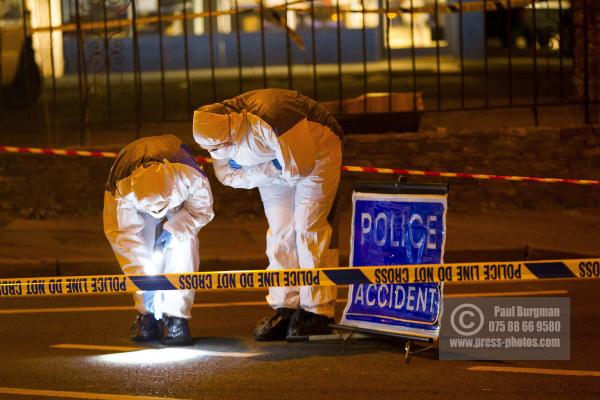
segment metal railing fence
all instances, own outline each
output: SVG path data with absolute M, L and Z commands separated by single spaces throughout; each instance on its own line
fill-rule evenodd
M 41 0 L 2 0 L 0 11 L 0 75 L 3 84 L 0 95 L 0 131 L 18 134 L 39 130 L 54 136 L 69 129 L 79 133 L 79 144 L 86 144 L 89 129 L 132 128 L 139 134 L 143 124 L 190 120 L 194 108 L 253 89 L 273 86 L 300 90 L 339 112 L 445 111 L 524 107 L 531 108 L 536 125 L 541 107 L 572 104 L 583 106 L 586 124 L 592 122 L 598 94 L 588 92 L 597 76 L 590 73 L 590 36 L 591 12 L 599 12 L 586 0 L 577 0 L 584 19 L 574 18 L 571 1 L 493 0 Z

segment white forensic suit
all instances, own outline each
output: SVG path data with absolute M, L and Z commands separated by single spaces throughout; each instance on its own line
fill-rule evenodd
M 269 270 L 338 266 L 338 249 L 330 249 L 332 228 L 328 220 L 337 191 L 340 176 L 342 157 L 341 145 L 342 129 L 332 115 L 313 100 L 294 91 L 279 89 L 263 89 L 245 93 L 233 99 L 199 108 L 194 113 L 194 138 L 203 147 L 210 151 L 216 176 L 226 186 L 248 189 L 258 187 L 269 226 L 266 238 Z M 302 309 L 317 314 L 333 318 L 336 287 L 270 288 L 267 302 L 275 309 L 282 308 Z
M 111 169 L 104 196 L 104 231 L 125 274 L 158 274 L 196 272 L 199 266 L 199 246 L 197 236 L 200 229 L 212 220 L 214 215 L 212 194 L 207 177 L 197 163 L 190 148 L 173 135 L 141 138 L 124 147 L 118 155 Z M 143 314 L 153 313 L 159 319 L 164 313 L 170 316 L 189 319 L 194 298 L 194 290 L 169 290 L 139 292 L 134 295 L 136 309 Z M 171 234 L 171 243 L 160 251 L 155 251 L 155 242 L 164 229 Z

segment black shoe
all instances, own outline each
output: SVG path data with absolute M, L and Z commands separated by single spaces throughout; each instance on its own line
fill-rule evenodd
M 160 332 L 158 322 L 155 318 L 153 314 L 143 314 L 139 313 L 131 327 L 131 331 L 130 340 L 137 342 L 145 342 L 152 341 L 160 339 Z
M 288 308 L 278 308 L 275 313 L 270 317 L 265 318 L 259 321 L 254 331 L 255 339 L 257 341 L 272 341 L 285 340 L 291 318 L 293 314 L 296 310 Z
M 168 316 L 164 315 L 161 320 L 162 333 L 161 342 L 163 345 L 170 346 L 188 346 L 193 345 L 193 341 L 190 335 L 188 320 L 184 318 Z
M 300 337 L 312 335 L 326 335 L 332 333 L 332 329 L 329 324 L 334 323 L 334 319 L 321 315 L 306 311 L 302 309 L 299 309 L 293 314 L 288 328 L 287 335 L 288 338 L 293 337 Z

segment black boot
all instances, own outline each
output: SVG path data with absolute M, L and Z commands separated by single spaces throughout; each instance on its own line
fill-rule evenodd
M 155 318 L 153 314 L 143 314 L 139 313 L 131 327 L 131 331 L 130 340 L 137 342 L 146 342 L 160 339 L 160 332 L 158 322 Z
M 334 319 L 321 315 L 306 311 L 302 309 L 298 309 L 292 316 L 287 333 L 287 337 L 300 337 L 312 335 L 326 335 L 332 333 L 332 328 L 328 325 L 334 323 Z
M 193 345 L 193 341 L 190 335 L 188 320 L 184 318 L 170 316 L 164 315 L 161 320 L 162 331 L 161 344 L 168 346 L 188 346 Z
M 257 341 L 272 341 L 285 340 L 288 327 L 292 315 L 296 310 L 288 308 L 278 308 L 274 314 L 270 317 L 265 318 L 259 321 L 254 331 L 255 339 Z

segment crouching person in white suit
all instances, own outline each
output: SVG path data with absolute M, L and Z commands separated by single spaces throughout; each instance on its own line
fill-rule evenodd
M 258 186 L 269 226 L 266 239 L 270 270 L 302 268 L 333 267 L 338 266 L 338 251 L 330 248 L 332 229 L 328 220 L 337 191 L 340 175 L 342 156 L 341 146 L 342 130 L 333 116 L 311 99 L 294 91 L 278 89 L 263 89 L 249 92 L 232 99 L 199 108 L 195 111 L 193 131 L 196 142 L 212 154 L 215 173 L 220 182 L 231 187 L 250 189 Z M 336 292 L 335 287 L 289 287 L 270 289 L 267 301 L 275 311 L 274 315 L 259 322 L 255 331 L 256 341 L 283 340 L 287 337 L 330 333 L 329 324 L 333 321 Z
M 118 155 L 111 169 L 104 196 L 104 232 L 124 273 L 150 275 L 199 271 L 199 247 L 197 234 L 214 216 L 212 195 L 208 180 L 196 161 L 190 148 L 173 135 L 141 138 L 124 147 Z M 131 341 L 161 340 L 164 345 L 193 345 L 188 323 L 194 298 L 194 290 L 149 290 L 134 294 L 135 306 L 139 313 L 131 329 Z

